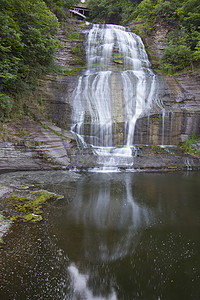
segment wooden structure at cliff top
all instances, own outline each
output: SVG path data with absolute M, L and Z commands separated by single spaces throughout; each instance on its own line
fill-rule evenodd
M 84 19 L 89 16 L 90 12 L 91 11 L 87 8 L 85 7 L 87 6 L 82 3 L 80 3 L 76 6 L 73 6 L 70 10 L 71 14 L 78 17 L 79 18 Z

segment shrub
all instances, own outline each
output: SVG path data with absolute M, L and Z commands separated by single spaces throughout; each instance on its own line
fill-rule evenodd
M 196 135 L 195 133 L 192 133 L 189 137 L 183 144 L 185 151 L 191 153 L 191 150 L 193 150 L 191 145 L 199 140 L 199 139 Z
M 165 19 L 169 21 L 174 21 L 177 16 L 177 13 L 175 8 L 172 3 L 168 2 L 170 1 L 166 1 L 164 2 L 159 2 L 155 7 L 153 10 L 153 16 L 155 16 L 155 18 L 161 18 Z
M 1 93 L 0 96 L 0 118 L 4 119 L 5 118 L 9 117 L 9 115 L 12 109 L 13 105 L 13 103 L 10 97 L 7 95 Z
M 163 70 L 168 73 L 173 73 L 177 71 L 181 70 L 190 65 L 193 56 L 192 53 L 191 49 L 186 45 L 174 45 L 173 43 L 169 43 L 168 46 L 166 46 L 163 57 Z

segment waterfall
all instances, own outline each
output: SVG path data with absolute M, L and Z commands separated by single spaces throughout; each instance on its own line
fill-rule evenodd
M 77 86 L 73 93 L 72 122 L 72 133 L 76 136 L 79 146 L 85 148 L 89 147 L 93 149 L 93 153 L 99 156 L 99 159 L 104 166 L 110 167 L 123 166 L 127 167 L 133 164 L 133 157 L 135 152 L 134 141 L 134 134 L 136 125 L 138 118 L 149 115 L 153 101 L 156 97 L 156 76 L 150 68 L 150 63 L 141 38 L 124 27 L 116 25 L 95 25 L 88 32 L 86 49 L 87 61 L 87 69 L 79 79 Z

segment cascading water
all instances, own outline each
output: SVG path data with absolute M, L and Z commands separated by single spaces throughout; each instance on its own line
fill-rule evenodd
M 135 152 L 134 141 L 134 133 L 137 119 L 143 116 L 147 116 L 151 110 L 153 99 L 156 99 L 156 76 L 150 68 L 150 64 L 141 39 L 140 37 L 121 26 L 115 25 L 93 25 L 88 34 L 86 51 L 87 55 L 87 69 L 79 79 L 77 86 L 73 94 L 72 131 L 76 137 L 79 147 L 86 148 L 90 146 L 94 154 L 98 155 L 100 163 L 107 167 L 127 167 L 133 165 L 133 157 Z

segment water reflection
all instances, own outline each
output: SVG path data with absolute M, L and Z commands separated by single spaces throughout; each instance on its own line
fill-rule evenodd
M 76 190 L 72 201 L 63 210 L 58 222 L 59 234 L 62 238 L 58 243 L 70 259 L 69 273 L 72 278 L 72 295 L 77 299 L 80 292 L 79 284 L 83 287 L 82 294 L 87 295 L 85 299 L 170 299 L 177 299 L 177 295 L 181 295 L 181 300 L 192 296 L 195 300 L 195 289 L 199 290 L 197 286 L 197 278 L 200 278 L 200 273 L 192 269 L 199 259 L 197 257 L 198 247 L 196 241 L 199 241 L 198 233 L 199 223 L 198 218 L 193 206 L 199 207 L 196 201 L 199 190 L 197 177 L 182 177 L 178 175 L 121 173 L 111 174 L 94 174 L 84 176 L 77 181 Z M 195 284 L 187 290 L 182 290 L 182 281 L 187 282 L 189 277 Z M 188 228 L 192 229 L 188 235 L 187 234 Z M 174 293 L 176 297 L 170 297 Z M 189 206 L 191 201 L 193 205 Z
M 68 270 L 70 274 L 71 279 L 73 288 L 73 291 L 71 296 L 71 300 L 83 299 L 94 300 L 103 300 L 103 298 L 101 297 L 95 296 L 89 288 L 88 285 L 89 275 L 85 274 L 81 274 L 75 265 L 71 264 L 68 268 Z M 112 290 L 111 294 L 106 297 L 107 300 L 117 300 L 117 297 L 115 291 Z
M 155 212 L 146 204 L 137 202 L 137 198 L 133 195 L 132 184 L 133 177 L 128 174 L 112 174 L 112 176 L 108 174 L 94 174 L 82 180 L 79 180 L 77 184 L 77 192 L 74 199 L 67 208 L 63 223 L 63 228 L 67 222 L 75 223 L 79 227 L 84 228 L 83 249 L 85 258 L 94 261 L 111 261 L 121 259 L 129 253 L 133 253 L 140 238 L 141 232 L 155 222 Z
M 42 188 L 64 195 L 64 199 L 57 202 L 50 202 L 46 204 L 44 221 L 36 224 L 17 224 L 6 240 L 6 244 L 0 250 L 0 298 L 6 300 L 39 299 L 100 300 L 145 300 L 164 299 L 177 300 L 200 299 L 200 260 L 199 256 L 200 248 L 200 216 L 199 187 L 200 174 L 191 173 L 186 176 L 181 174 L 144 174 L 140 173 L 84 174 L 72 174 L 68 172 L 22 172 L 0 175 L 0 184 L 11 184 L 15 186 L 29 184 L 34 184 L 36 188 Z

